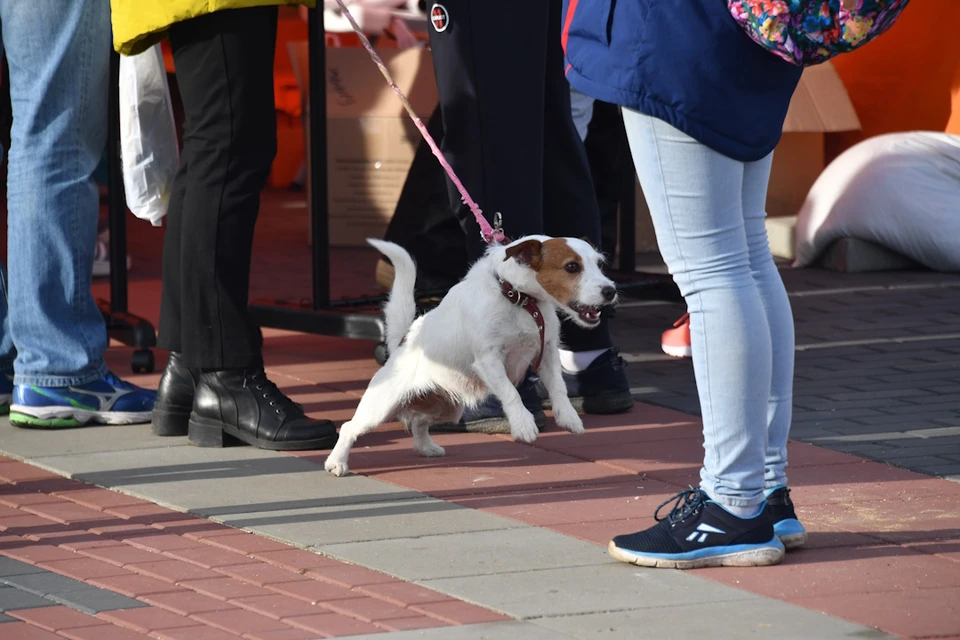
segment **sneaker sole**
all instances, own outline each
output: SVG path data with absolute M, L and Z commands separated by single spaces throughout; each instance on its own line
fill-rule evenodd
M 91 424 L 112 425 L 125 425 L 150 423 L 152 412 L 99 412 L 77 409 L 70 407 L 31 407 L 13 404 L 9 407 L 10 421 L 12 425 L 21 428 L 52 429 L 76 428 Z
M 692 357 L 692 348 L 689 346 L 675 346 L 664 344 L 661 345 L 662 350 L 666 355 L 677 358 L 688 358 Z
M 336 445 L 338 438 L 337 433 L 317 439 L 289 442 L 279 442 L 264 440 L 243 432 L 231 426 L 218 421 L 191 415 L 188 424 L 188 438 L 190 443 L 199 447 L 213 447 L 220 448 L 246 444 L 265 450 L 278 451 L 322 450 L 331 449 Z
M 799 521 L 795 519 L 785 519 L 775 524 L 774 529 L 776 535 L 787 549 L 794 549 L 802 546 L 807 542 L 808 534 Z
M 790 534 L 778 536 L 781 542 L 787 550 L 792 550 L 803 546 L 807 543 L 808 535 L 805 531 L 802 533 Z
M 744 545 L 748 548 L 727 553 L 688 559 L 679 559 L 653 555 L 640 555 L 618 548 L 611 539 L 608 545 L 608 552 L 611 556 L 619 561 L 640 566 L 658 568 L 691 569 L 713 567 L 741 567 L 768 566 L 778 564 L 783 559 L 785 551 L 784 545 L 775 537 L 771 542 L 760 546 Z
M 430 426 L 430 430 L 434 432 L 459 433 L 510 434 L 511 432 L 509 423 L 505 417 L 497 417 L 487 419 L 479 420 L 464 424 L 454 423 L 449 423 Z M 542 430 L 546 425 L 546 417 L 543 411 L 533 412 L 534 420 L 538 430 Z

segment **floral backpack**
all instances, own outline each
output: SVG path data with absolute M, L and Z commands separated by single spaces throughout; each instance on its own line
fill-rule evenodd
M 837 55 L 851 51 L 865 44 L 890 28 L 910 0 L 727 0 L 730 12 L 751 39 L 781 58 L 797 66 L 805 67 L 822 63 Z

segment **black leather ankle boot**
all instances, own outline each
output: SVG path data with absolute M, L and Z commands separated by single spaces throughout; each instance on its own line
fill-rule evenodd
M 188 432 L 188 424 L 193 404 L 195 391 L 199 375 L 198 371 L 183 366 L 180 360 L 180 353 L 170 352 L 168 362 L 161 378 L 157 392 L 157 398 L 152 417 L 152 432 L 158 436 L 185 436 Z
M 307 450 L 331 448 L 337 441 L 336 427 L 331 421 L 308 418 L 300 406 L 285 395 L 268 379 L 263 371 L 224 370 L 201 373 L 189 421 L 189 440 L 195 445 L 207 447 L 220 447 L 243 443 L 270 450 Z

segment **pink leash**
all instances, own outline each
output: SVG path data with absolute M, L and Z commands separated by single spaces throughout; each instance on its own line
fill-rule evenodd
M 503 243 L 507 240 L 501 228 L 499 212 L 495 216 L 495 227 L 491 227 L 477 204 L 471 197 L 447 161 L 406 97 L 397 85 L 382 60 L 375 51 L 350 12 L 342 0 L 335 0 L 373 60 L 390 86 L 400 99 L 404 107 L 424 139 L 452 182 L 457 188 L 461 196 L 462 201 L 470 208 L 480 228 L 481 236 L 487 244 Z M 322 5 L 315 10 L 322 11 Z

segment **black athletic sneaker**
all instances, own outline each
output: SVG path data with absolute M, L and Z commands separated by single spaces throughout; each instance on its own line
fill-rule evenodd
M 502 405 L 496 396 L 491 395 L 476 408 L 466 410 L 458 423 L 449 423 L 431 426 L 431 431 L 440 432 L 465 432 L 510 434 L 510 426 L 504 414 Z M 546 423 L 546 418 L 537 388 L 540 378 L 534 374 L 529 375 L 519 384 L 517 388 L 525 407 L 533 414 L 536 425 L 541 431 Z
M 803 546 L 807 540 L 807 532 L 796 516 L 794 506 L 790 496 L 790 490 L 784 486 L 779 486 L 767 492 L 767 510 L 774 525 L 774 531 L 786 549 L 793 549 Z
M 562 375 L 566 386 L 569 399 L 576 410 L 588 414 L 614 414 L 629 411 L 634 404 L 628 381 L 624 373 L 625 361 L 620 357 L 618 348 L 611 348 L 596 358 L 587 369 L 574 373 L 563 371 Z M 550 408 L 550 402 L 545 388 L 540 384 L 538 389 L 544 408 Z
M 615 537 L 608 545 L 609 554 L 619 561 L 650 567 L 685 569 L 720 566 L 765 566 L 779 563 L 784 556 L 784 546 L 774 534 L 773 525 L 766 508 L 762 508 L 757 516 L 745 519 L 737 517 L 712 500 L 701 489 L 689 489 L 678 494 L 658 507 L 655 516 L 658 524 L 644 531 Z M 672 502 L 673 506 L 666 518 L 659 518 L 659 510 Z

